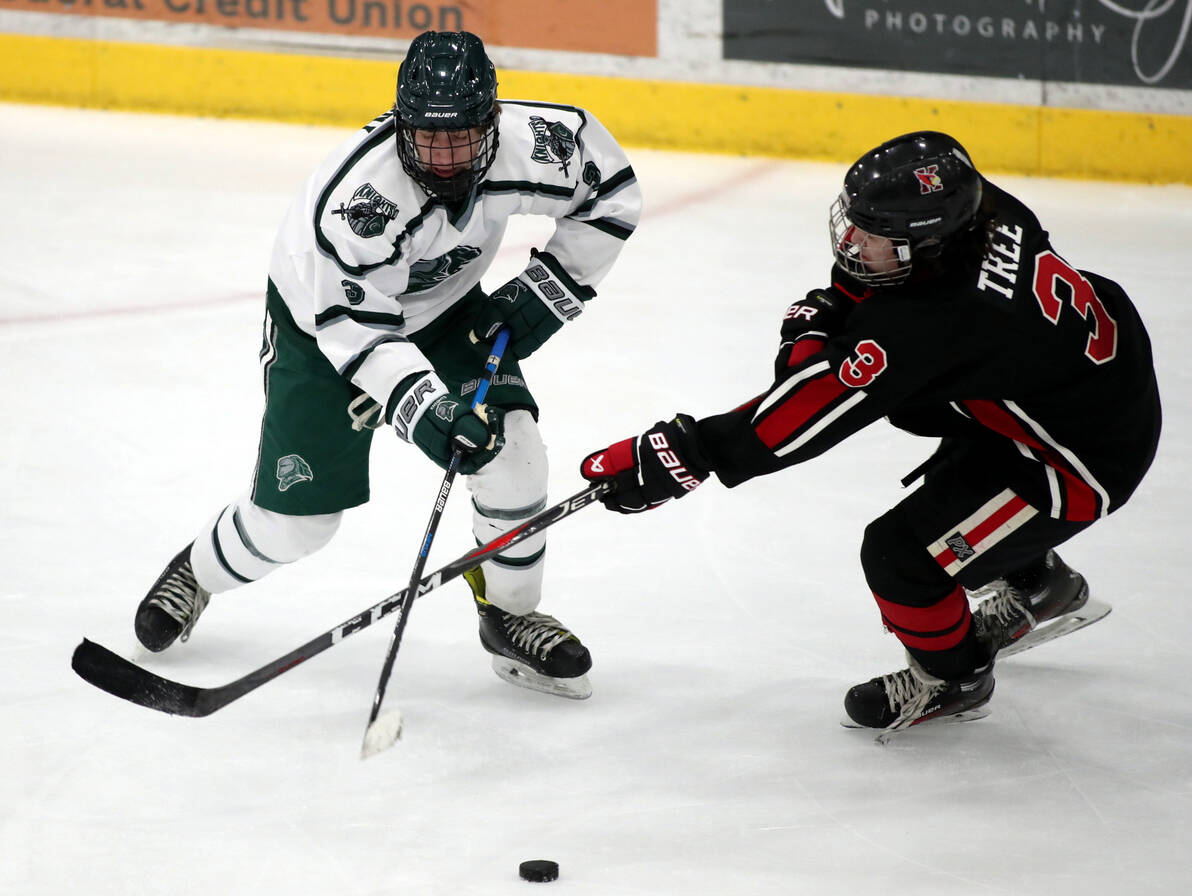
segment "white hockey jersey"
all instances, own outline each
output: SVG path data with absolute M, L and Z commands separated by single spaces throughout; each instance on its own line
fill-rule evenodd
M 410 374 L 434 368 L 407 336 L 425 327 L 477 285 L 493 260 L 512 214 L 537 214 L 556 219 L 556 229 L 544 249 L 558 263 L 551 266 L 568 306 L 581 307 L 610 268 L 638 221 L 642 202 L 633 171 L 614 138 L 592 115 L 576 107 L 530 102 L 501 100 L 497 157 L 465 206 L 452 210 L 428 195 L 404 172 L 396 151 L 395 123 L 391 112 L 379 117 L 337 148 L 310 177 L 291 206 L 276 239 L 269 274 L 299 328 L 313 336 L 333 367 L 393 413 L 395 387 Z

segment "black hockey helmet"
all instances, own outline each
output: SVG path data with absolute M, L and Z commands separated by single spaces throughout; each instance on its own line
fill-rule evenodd
M 491 166 L 497 150 L 496 72 L 479 37 L 469 32 L 443 32 L 427 31 L 415 38 L 399 68 L 395 105 L 398 154 L 404 169 L 428 193 L 452 203 L 467 196 Z M 435 141 L 436 147 L 449 146 L 453 157 L 447 168 L 455 169 L 446 174 L 431 161 L 430 150 L 436 132 L 446 132 Z
M 914 258 L 937 258 L 950 241 L 974 228 L 982 195 L 982 181 L 964 148 L 952 136 L 932 131 L 920 131 L 899 136 L 862 155 L 850 168 L 845 177 L 843 190 L 830 211 L 830 233 L 837 262 L 858 280 L 873 285 L 890 285 L 908 278 Z M 855 228 L 890 241 L 897 264 L 878 271 L 863 259 L 860 245 L 850 238 Z

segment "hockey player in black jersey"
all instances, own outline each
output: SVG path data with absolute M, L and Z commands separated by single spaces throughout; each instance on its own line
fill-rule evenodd
M 1054 548 L 1123 505 L 1152 464 L 1162 417 L 1148 336 L 1136 310 L 1120 285 L 1094 273 L 1076 269 L 1052 248 L 1048 234 L 1028 207 L 981 176 L 960 144 L 945 133 L 919 132 L 897 137 L 864 154 L 849 170 L 829 215 L 834 263 L 830 287 L 813 290 L 786 311 L 772 386 L 733 411 L 699 420 L 683 414 L 586 457 L 581 472 L 591 481 L 610 480 L 618 486 L 604 503 L 626 514 L 649 509 L 693 490 L 713 472 L 728 487 L 809 460 L 882 417 L 912 434 L 941 437 L 938 451 L 906 481 L 924 480 L 919 488 L 866 528 L 860 560 L 885 625 L 904 645 L 910 668 L 855 686 L 845 697 L 845 710 L 855 725 L 895 731 L 930 720 L 981 716 L 994 688 L 993 659 L 1096 618 L 1084 578 L 1061 561 Z M 972 611 L 968 597 L 985 597 Z

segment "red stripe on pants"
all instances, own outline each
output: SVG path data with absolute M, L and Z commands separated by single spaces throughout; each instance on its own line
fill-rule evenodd
M 984 520 L 979 522 L 965 534 L 966 541 L 971 545 L 978 544 L 1026 507 L 1026 502 L 1015 494 L 1005 503 L 994 511 Z
M 1027 503 L 1016 495 L 1014 495 L 985 518 L 969 528 L 960 532 L 964 539 L 975 551 L 979 551 L 978 544 L 1026 507 Z M 938 554 L 932 555 L 941 567 L 946 569 L 959 560 L 952 548 L 948 547 Z
M 929 651 L 938 651 L 952 648 L 961 642 L 971 627 L 972 619 L 966 594 L 962 586 L 958 585 L 940 601 L 928 607 L 915 607 L 894 603 L 874 594 L 884 622 L 904 646 Z
M 1091 485 L 1077 475 L 1057 452 L 1026 430 L 1018 420 L 994 402 L 987 400 L 969 400 L 962 403 L 979 423 L 1018 442 L 1034 449 L 1042 455 L 1044 462 L 1060 475 L 1067 507 L 1063 518 L 1073 521 L 1092 521 L 1098 519 L 1098 505 L 1099 497 Z

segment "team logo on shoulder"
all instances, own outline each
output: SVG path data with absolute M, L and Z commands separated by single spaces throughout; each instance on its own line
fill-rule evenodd
M 942 181 L 938 174 L 939 165 L 929 165 L 914 170 L 913 172 L 919 183 L 921 195 L 944 190 L 944 186 Z
M 306 481 L 312 481 L 314 477 L 311 468 L 303 458 L 295 454 L 289 454 L 278 459 L 276 473 L 279 491 L 285 492 L 294 485 Z
M 345 295 L 350 305 L 357 305 L 363 302 L 365 295 L 362 287 L 358 283 L 345 279 L 341 281 L 341 285 L 344 289 Z
M 561 122 L 549 122 L 539 116 L 531 116 L 529 124 L 534 136 L 535 147 L 531 155 L 531 160 L 544 164 L 558 163 L 560 170 L 564 175 L 568 175 L 569 161 L 576 151 L 576 140 L 573 132 Z
M 341 203 L 339 208 L 333 210 L 331 214 L 340 216 L 346 220 L 354 233 L 365 238 L 380 235 L 390 221 L 394 220 L 398 213 L 398 207 L 378 192 L 370 184 L 366 183 L 357 189 L 348 204 Z
M 482 250 L 477 247 L 462 245 L 439 257 L 416 262 L 410 266 L 409 282 L 405 292 L 410 293 L 423 291 L 429 289 L 459 272 L 469 263 L 479 257 Z

